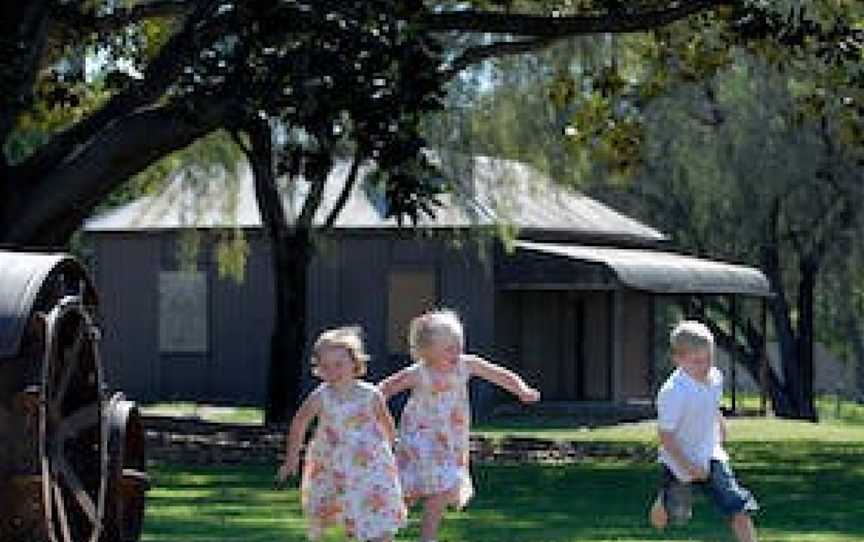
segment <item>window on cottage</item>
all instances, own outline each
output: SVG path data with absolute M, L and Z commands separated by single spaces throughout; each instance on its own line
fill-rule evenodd
M 207 306 L 207 280 L 204 272 L 192 271 L 162 271 L 159 275 L 159 344 L 161 352 L 180 353 L 202 353 L 208 351 Z
M 435 271 L 430 269 L 391 270 L 388 279 L 388 320 L 387 334 L 388 349 L 391 355 L 409 355 L 408 338 L 409 325 L 412 318 L 436 306 L 437 302 L 437 277 Z

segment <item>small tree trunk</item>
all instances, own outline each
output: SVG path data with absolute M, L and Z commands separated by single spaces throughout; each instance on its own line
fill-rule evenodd
M 864 362 L 864 338 L 861 333 L 860 322 L 853 309 L 847 306 L 844 311 L 843 323 L 845 330 L 848 343 L 851 345 L 852 355 L 853 372 L 851 381 L 846 384 L 845 389 L 846 393 L 859 402 L 864 402 Z
M 775 386 L 769 387 L 774 413 L 778 416 L 786 418 L 799 418 L 799 395 L 797 387 L 800 382 L 800 376 L 798 372 L 798 353 L 796 338 L 790 317 L 790 309 L 782 279 L 778 250 L 776 241 L 762 247 L 761 254 L 762 268 L 775 295 L 770 301 L 769 306 L 775 326 L 775 333 L 778 343 L 778 353 L 780 360 L 780 370 L 783 376 L 782 385 L 778 380 Z
M 733 325 L 739 328 L 747 344 L 742 344 L 732 340 L 732 334 L 707 315 L 709 311 L 703 310 L 701 316 L 714 334 L 717 345 L 721 347 L 731 354 L 735 352 L 739 364 L 744 367 L 755 382 L 762 382 L 763 358 L 766 354 L 763 350 L 763 334 L 766 330 L 759 332 L 751 321 L 741 320 L 735 321 Z M 775 371 L 769 367 L 766 376 L 765 385 L 775 412 L 794 412 L 788 389 L 779 378 Z M 714 306 L 712 312 L 717 312 L 720 307 Z
M 817 416 L 814 399 L 814 362 L 813 358 L 814 346 L 814 293 L 817 267 L 812 258 L 804 256 L 800 265 L 799 300 L 799 313 L 797 345 L 799 368 L 799 381 L 797 386 L 799 411 L 798 418 L 817 422 Z

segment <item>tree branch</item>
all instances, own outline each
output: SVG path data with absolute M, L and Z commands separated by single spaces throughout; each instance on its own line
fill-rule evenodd
M 359 167 L 363 159 L 359 147 L 355 152 L 347 178 L 340 194 L 325 223 L 325 228 L 329 229 L 332 228 L 350 197 L 358 178 Z
M 3 58 L 0 68 L 0 133 L 0 153 L 2 153 L 10 134 L 15 127 L 21 110 L 29 105 L 33 95 L 33 86 L 37 76 L 42 55 L 46 45 L 48 22 L 48 11 L 45 1 L 33 1 L 31 2 L 4 2 L 0 8 L 0 54 Z
M 274 250 L 287 250 L 285 243 L 289 231 L 289 227 L 283 204 L 276 183 L 274 175 L 272 139 L 271 127 L 265 119 L 254 119 L 243 129 L 249 135 L 249 144 L 245 146 L 235 134 L 235 141 L 241 146 L 249 161 L 253 171 L 253 176 L 256 198 L 263 225 L 269 237 Z
M 311 228 L 313 224 L 315 214 L 322 202 L 326 183 L 328 182 L 329 174 L 332 169 L 332 152 L 328 150 L 320 153 L 315 157 L 310 160 L 304 168 L 304 174 L 311 187 L 296 222 L 298 228 Z
M 688 17 L 697 13 L 714 9 L 718 7 L 735 4 L 734 0 L 701 0 L 679 1 L 671 0 L 665 7 L 636 12 L 612 12 L 603 15 L 589 16 L 567 16 L 559 17 L 486 12 L 470 10 L 446 12 L 427 13 L 421 19 L 422 26 L 428 31 L 439 32 L 458 31 L 465 32 L 503 34 L 541 38 L 561 38 L 581 34 L 608 33 L 625 33 L 651 30 Z
M 55 174 L 41 179 L 20 196 L 28 202 L 27 212 L 16 219 L 4 237 L 7 242 L 25 244 L 40 240 L 62 239 L 72 231 L 50 231 L 58 224 L 79 224 L 89 216 L 104 196 L 158 159 L 191 143 L 200 137 L 224 125 L 231 111 L 231 103 L 227 100 L 223 102 L 210 102 L 193 117 L 184 108 L 170 107 L 153 108 L 134 113 L 113 123 L 74 155 L 65 167 L 59 168 Z
M 64 6 L 55 8 L 53 15 L 55 21 L 65 24 L 79 31 L 88 32 L 109 32 L 119 30 L 129 25 L 153 18 L 182 16 L 188 14 L 198 2 L 194 0 L 155 0 L 150 2 L 140 3 L 130 7 L 119 8 L 108 14 L 102 15 L 83 13 L 78 6 Z
M 451 79 L 463 70 L 474 64 L 479 63 L 490 58 L 522 54 L 544 49 L 561 38 L 539 38 L 541 39 L 493 43 L 488 45 L 472 47 L 467 49 L 453 61 L 444 73 L 445 79 Z
M 149 64 L 142 80 L 114 96 L 101 108 L 72 126 L 56 135 L 25 161 L 17 166 L 16 176 L 21 179 L 37 178 L 63 160 L 78 146 L 85 144 L 101 130 L 105 129 L 108 124 L 156 101 L 175 81 L 183 66 L 184 52 L 187 48 L 201 42 L 199 37 L 195 37 L 197 23 L 208 15 L 215 3 L 209 0 L 198 6 L 197 10 L 189 16 L 184 26 L 160 51 L 159 55 Z

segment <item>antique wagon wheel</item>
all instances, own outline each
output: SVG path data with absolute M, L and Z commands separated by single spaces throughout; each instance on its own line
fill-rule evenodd
M 143 525 L 145 506 L 145 495 L 151 482 L 146 472 L 145 441 L 145 434 L 139 411 L 135 403 L 127 400 L 122 392 L 115 392 L 106 403 L 104 415 L 106 421 L 108 436 L 108 493 L 112 498 L 106 504 L 103 536 L 102 541 L 130 542 L 139 540 Z
M 42 477 L 42 493 L 47 531 L 51 542 L 97 542 L 102 528 L 106 487 L 107 451 L 107 433 L 102 411 L 102 376 L 98 350 L 99 332 L 78 296 L 69 296 L 63 298 L 45 317 L 45 352 L 42 369 L 39 442 Z

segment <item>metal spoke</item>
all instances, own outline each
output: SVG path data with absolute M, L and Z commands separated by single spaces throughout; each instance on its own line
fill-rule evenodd
M 46 347 L 42 371 L 39 445 L 42 456 L 42 473 L 50 481 L 43 485 L 45 512 L 51 542 L 96 542 L 101 535 L 106 486 L 106 470 L 107 464 L 106 435 L 102 427 L 101 378 L 100 365 L 95 343 L 95 330 L 88 316 L 79 305 L 62 303 L 51 312 L 48 319 Z M 89 463 L 98 459 L 99 472 L 92 471 Z
M 62 494 L 62 490 L 56 481 L 52 481 L 51 485 L 53 490 L 56 507 L 58 514 L 57 514 L 64 542 L 73 542 L 69 526 L 64 499 Z M 48 527 L 53 529 L 53 525 Z
M 79 505 L 88 517 L 91 523 L 95 528 L 99 523 L 99 518 L 95 504 L 91 498 L 87 493 L 82 483 L 75 472 L 71 468 L 63 457 L 57 457 L 55 460 L 56 466 L 62 475 L 67 485 L 71 490 Z

